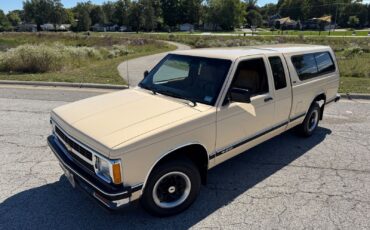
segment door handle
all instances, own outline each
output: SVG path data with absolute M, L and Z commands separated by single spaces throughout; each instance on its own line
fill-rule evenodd
M 272 97 L 268 97 L 264 99 L 264 102 L 272 101 L 274 99 Z

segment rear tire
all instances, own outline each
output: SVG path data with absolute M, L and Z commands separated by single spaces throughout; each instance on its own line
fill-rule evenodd
M 162 217 L 174 215 L 186 210 L 196 199 L 199 193 L 201 184 L 201 179 L 199 171 L 195 165 L 191 161 L 186 158 L 181 158 L 161 164 L 153 170 L 144 189 L 141 201 L 142 206 L 152 215 Z
M 314 133 L 318 126 L 320 118 L 320 115 L 321 109 L 318 103 L 316 102 L 314 102 L 311 106 L 302 124 L 297 127 L 299 134 L 304 137 L 309 137 Z

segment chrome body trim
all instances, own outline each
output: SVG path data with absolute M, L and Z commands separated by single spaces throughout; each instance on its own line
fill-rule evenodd
M 124 195 L 128 193 L 127 191 L 122 192 L 118 193 L 107 193 L 103 191 L 96 186 L 80 174 L 66 164 L 64 162 L 57 154 L 53 154 L 56 155 L 58 159 L 63 165 L 65 167 L 72 172 L 78 176 L 85 182 L 87 183 L 95 189 L 99 191 L 101 193 L 108 196 L 115 196 Z M 55 139 L 55 141 L 58 146 L 63 152 L 67 156 L 66 151 L 62 144 L 60 142 L 58 138 L 54 137 Z
M 56 122 L 52 119 L 50 119 L 53 128 L 53 135 L 57 137 L 57 140 L 63 143 L 67 148 L 69 147 L 70 149 L 67 149 L 75 154 L 83 160 L 93 166 L 95 174 L 101 179 L 107 183 L 113 183 L 113 170 L 112 165 L 114 164 L 118 164 L 120 165 L 121 175 L 121 181 L 123 184 L 123 178 L 122 171 L 123 173 L 122 164 L 120 160 L 113 160 L 108 158 L 97 152 L 92 149 L 74 138 L 61 128 L 61 126 Z M 67 143 L 56 133 L 55 128 L 55 127 L 59 127 L 57 128 L 68 138 L 79 145 L 81 147 L 88 151 L 92 154 L 92 160 L 87 159 L 87 158 L 74 149 Z M 96 166 L 96 158 L 98 157 L 109 162 L 110 165 L 109 170 L 110 175 L 111 179 L 109 179 L 104 176 L 100 174 Z M 70 158 L 69 153 L 65 155 L 69 158 Z M 64 149 L 63 145 L 61 148 Z

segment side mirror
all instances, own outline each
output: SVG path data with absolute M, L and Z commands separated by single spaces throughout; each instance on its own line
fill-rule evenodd
M 144 80 L 149 74 L 148 70 L 147 69 L 144 73 Z
M 229 93 L 229 97 L 231 101 L 245 103 L 250 103 L 251 101 L 251 93 L 248 89 L 244 89 L 235 87 L 232 87 Z

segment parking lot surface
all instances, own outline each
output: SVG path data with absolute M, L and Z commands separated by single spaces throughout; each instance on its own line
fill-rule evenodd
M 116 213 L 110 213 L 100 207 L 81 191 L 72 189 L 46 143 L 46 138 L 50 134 L 49 117 L 51 109 L 69 102 L 100 94 L 106 92 L 99 90 L 55 89 L 45 88 L 21 88 L 0 86 L 0 229 L 185 229 L 189 228 L 238 229 L 370 229 L 370 101 L 342 101 L 327 108 L 324 120 L 315 134 L 307 139 L 298 137 L 291 130 L 232 159 L 210 171 L 208 185 L 202 187 L 200 195 L 194 205 L 184 213 L 168 218 L 156 218 L 149 215 L 136 203 Z

